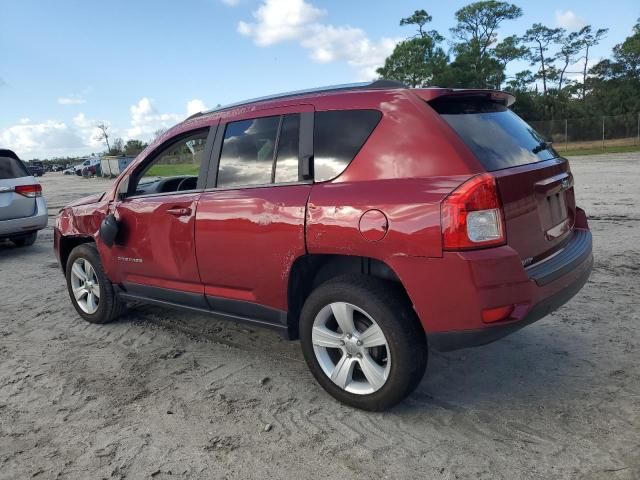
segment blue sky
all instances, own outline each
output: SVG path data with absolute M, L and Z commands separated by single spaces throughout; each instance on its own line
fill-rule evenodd
M 89 153 L 102 150 L 95 138 L 95 123 L 100 120 L 109 122 L 113 137 L 150 139 L 156 129 L 170 127 L 195 110 L 277 92 L 369 79 L 397 41 L 412 33 L 408 27 L 399 27 L 399 19 L 422 7 L 434 17 L 432 26 L 448 38 L 455 11 L 470 2 L 458 1 L 435 2 L 404 0 L 385 1 L 257 0 L 137 0 L 89 1 L 71 0 L 0 0 L 3 24 L 0 34 L 0 146 L 15 149 L 24 159 Z M 570 0 L 522 0 L 514 2 L 524 10 L 523 18 L 503 25 L 500 35 L 520 34 L 535 21 L 575 29 L 584 24 L 611 28 L 607 37 L 594 52 L 594 58 L 609 56 L 611 47 L 629 35 L 640 10 L 636 1 L 621 0 L 606 2 Z M 513 65 L 513 70 L 523 69 L 527 65 Z

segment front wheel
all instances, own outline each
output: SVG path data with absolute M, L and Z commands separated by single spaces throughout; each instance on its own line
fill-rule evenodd
M 346 276 L 327 282 L 313 291 L 305 303 L 300 317 L 300 332 L 302 349 L 306 361 L 315 378 L 327 392 L 343 403 L 366 410 L 384 410 L 400 402 L 413 391 L 423 377 L 427 362 L 427 346 L 424 332 L 411 306 L 396 284 L 369 277 L 357 276 Z
M 69 255 L 66 266 L 66 276 L 68 291 L 73 305 L 82 318 L 91 323 L 102 324 L 115 320 L 124 310 L 124 305 L 115 292 L 112 284 L 103 271 L 99 255 L 94 244 L 87 243 L 74 248 Z

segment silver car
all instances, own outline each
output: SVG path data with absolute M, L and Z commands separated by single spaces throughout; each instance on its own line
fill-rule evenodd
M 37 231 L 46 227 L 48 219 L 46 202 L 42 194 L 42 188 L 13 151 L 0 149 L 0 240 L 8 239 L 18 246 L 32 245 L 35 241 L 37 236 Z

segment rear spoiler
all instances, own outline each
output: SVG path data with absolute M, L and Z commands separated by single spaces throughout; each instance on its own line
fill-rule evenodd
M 514 96 L 506 92 L 497 90 L 479 89 L 456 89 L 433 87 L 434 88 L 413 89 L 410 91 L 423 100 L 429 102 L 441 97 L 484 97 L 490 100 L 504 105 L 508 107 L 514 104 L 516 100 Z

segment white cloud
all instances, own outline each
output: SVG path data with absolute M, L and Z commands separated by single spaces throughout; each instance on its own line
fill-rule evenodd
M 304 48 L 309 50 L 311 60 L 321 63 L 327 63 L 335 61 L 345 61 L 356 69 L 360 78 L 367 81 L 376 77 L 375 70 L 384 63 L 385 59 L 393 50 L 399 39 L 383 38 L 378 41 L 371 40 L 364 30 L 347 25 L 339 26 L 320 22 L 327 12 L 301 0 L 263 0 L 262 5 L 253 13 L 254 23 L 239 22 L 237 30 L 242 35 L 251 37 L 256 45 L 265 47 L 286 41 L 296 41 Z
M 256 23 L 239 22 L 238 27 L 239 33 L 253 37 L 256 44 L 260 46 L 268 46 L 283 41 L 297 39 L 303 36 L 307 27 L 321 17 L 326 15 L 326 11 L 318 9 L 302 0 L 265 0 L 261 6 L 253 13 Z
M 202 100 L 198 99 L 193 99 L 187 102 L 187 115 L 190 116 L 197 113 L 207 110 L 207 108 Z
M 82 104 L 86 103 L 86 101 L 81 95 L 71 94 L 66 96 L 57 98 L 57 102 L 62 105 L 73 105 Z
M 99 119 L 88 118 L 84 113 L 78 113 L 68 122 L 57 120 L 33 121 L 26 117 L 20 118 L 16 124 L 0 131 L 0 145 L 12 149 L 24 159 L 82 155 L 103 151 L 106 146 L 97 138 L 99 131 L 96 126 Z M 137 139 L 147 141 L 153 138 L 157 130 L 170 128 L 192 114 L 208 109 L 201 99 L 192 99 L 186 103 L 184 113 L 160 113 L 150 98 L 144 97 L 129 108 L 130 118 L 130 126 L 119 126 L 107 121 L 110 138 Z
M 97 125 L 98 121 L 94 119 L 88 119 L 83 112 L 73 117 L 73 123 L 79 135 L 82 139 L 85 146 L 89 147 L 94 151 L 98 151 L 104 146 L 101 140 L 98 140 L 98 136 L 100 132 L 96 125 Z M 108 132 L 111 136 L 115 132 Z M 109 122 L 105 122 L 106 124 L 110 126 Z
M 131 121 L 131 127 L 126 130 L 126 137 L 146 140 L 152 137 L 155 131 L 168 128 L 185 118 L 185 114 L 165 113 L 160 113 L 153 104 L 152 100 L 147 97 L 144 97 L 135 104 L 130 107 Z
M 64 156 L 70 154 L 75 154 L 86 151 L 84 143 L 75 129 L 62 122 L 51 120 L 39 123 L 32 122 L 27 119 L 22 119 L 19 124 L 11 126 L 0 132 L 0 143 L 14 150 L 20 156 L 25 159 L 40 157 Z
M 564 28 L 568 30 L 573 31 L 578 30 L 586 26 L 586 22 L 582 18 L 578 16 L 571 10 L 556 10 L 555 15 L 555 22 L 556 26 Z

